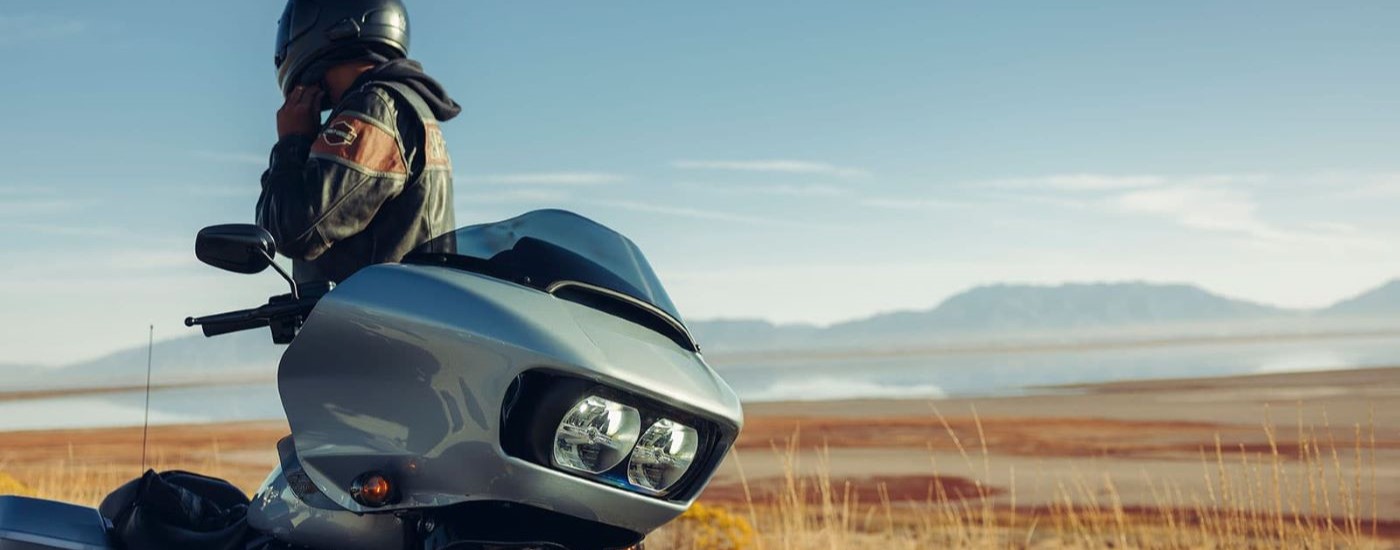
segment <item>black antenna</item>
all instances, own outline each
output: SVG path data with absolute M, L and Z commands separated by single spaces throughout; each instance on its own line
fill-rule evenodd
M 146 469 L 146 464 L 147 458 L 146 454 L 149 424 L 149 409 L 151 385 L 152 358 L 153 352 L 153 325 L 150 324 L 148 334 L 148 354 L 145 396 L 145 407 L 143 425 L 141 472 L 143 476 Z

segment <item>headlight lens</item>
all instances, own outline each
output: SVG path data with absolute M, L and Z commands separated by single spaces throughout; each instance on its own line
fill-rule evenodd
M 694 429 L 666 418 L 655 423 L 641 436 L 631 457 L 628 468 L 628 479 L 633 485 L 652 492 L 662 493 L 679 481 L 695 459 L 699 445 L 699 433 Z
M 553 454 L 554 462 L 561 467 L 592 474 L 605 472 L 620 463 L 636 443 L 641 427 L 640 415 L 638 409 L 595 396 L 589 396 L 577 403 L 567 412 L 556 430 Z

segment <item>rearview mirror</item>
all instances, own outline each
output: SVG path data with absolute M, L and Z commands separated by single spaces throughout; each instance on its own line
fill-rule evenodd
M 225 224 L 206 227 L 198 232 L 195 246 L 195 254 L 200 261 L 217 268 L 237 273 L 250 274 L 260 273 L 270 266 L 276 248 L 274 238 L 264 228 L 251 224 Z

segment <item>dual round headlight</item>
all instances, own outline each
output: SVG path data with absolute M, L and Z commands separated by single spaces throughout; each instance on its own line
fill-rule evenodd
M 627 480 L 635 489 L 652 494 L 663 494 L 680 480 L 694 461 L 700 446 L 699 433 L 693 428 L 665 418 L 655 421 L 645 432 L 641 432 L 641 414 L 636 408 L 592 395 L 581 400 L 565 413 L 554 435 L 553 462 L 559 467 L 587 474 L 598 475 L 613 469 L 628 458 Z
M 595 396 L 589 396 L 578 403 L 566 413 L 556 430 L 553 455 L 556 464 L 565 468 L 593 474 L 601 473 L 611 469 L 625 459 L 637 440 L 640 430 L 640 415 L 637 409 Z
M 699 436 L 695 429 L 667 419 L 662 419 L 653 424 L 641 438 L 632 454 L 628 467 L 628 479 L 633 485 L 651 492 L 662 492 L 674 485 L 688 469 L 694 460 L 699 447 Z

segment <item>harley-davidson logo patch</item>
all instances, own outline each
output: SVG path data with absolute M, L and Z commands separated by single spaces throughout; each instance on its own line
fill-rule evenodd
M 330 122 L 313 144 L 311 151 L 313 157 L 349 164 L 353 168 L 372 173 L 393 174 L 406 174 L 408 170 L 398 142 L 394 135 L 379 126 L 369 122 L 360 114 L 342 113 Z
M 358 137 L 359 133 L 355 127 L 346 120 L 337 120 L 328 126 L 322 133 L 321 137 L 325 144 L 335 147 L 348 146 L 353 144 Z

